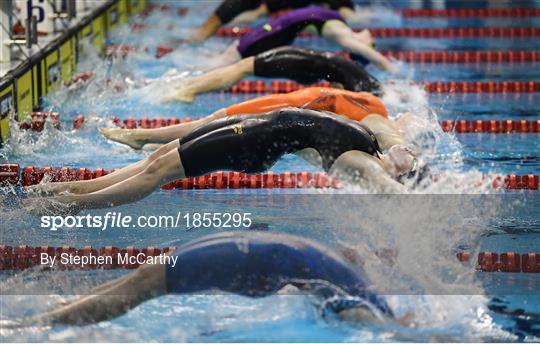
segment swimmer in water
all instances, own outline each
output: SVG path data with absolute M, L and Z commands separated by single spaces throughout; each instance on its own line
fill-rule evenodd
M 284 46 L 272 49 L 256 55 L 244 58 L 240 61 L 230 65 L 211 70 L 204 74 L 181 82 L 173 95 L 163 98 L 162 101 L 177 101 L 192 102 L 197 94 L 224 89 L 251 75 L 269 78 L 288 78 L 302 84 L 311 84 L 325 80 L 347 90 L 358 92 L 362 91 L 377 94 L 381 94 L 381 86 L 378 80 L 369 74 L 360 63 L 331 52 L 325 52 L 299 47 Z
M 339 14 L 348 20 L 354 17 L 355 11 L 353 0 L 253 0 L 224 0 L 214 12 L 188 41 L 195 42 L 201 42 L 213 35 L 224 25 L 232 21 L 252 22 L 259 17 L 288 9 L 296 9 L 306 7 L 310 5 L 320 5 L 339 12 Z
M 322 310 L 335 312 L 342 320 L 380 323 L 391 321 L 407 326 L 412 322 L 412 313 L 397 318 L 383 297 L 371 291 L 363 269 L 343 256 L 308 239 L 287 234 L 249 231 L 245 232 L 227 232 L 209 235 L 183 245 L 171 253 L 177 263 L 144 265 L 134 272 L 99 286 L 88 295 L 81 297 L 54 311 L 23 320 L 12 327 L 31 326 L 38 324 L 62 324 L 85 325 L 117 317 L 147 300 L 167 294 L 189 294 L 207 292 L 227 292 L 249 297 L 263 297 L 275 294 L 287 287 L 294 286 L 299 292 L 315 294 L 323 299 Z
M 244 35 L 240 40 L 235 42 L 220 55 L 218 59 L 221 66 L 229 65 L 237 62 L 244 58 L 255 56 L 274 48 L 290 45 L 295 39 L 298 33 L 304 30 L 313 30 L 319 35 L 332 42 L 337 44 L 356 56 L 374 64 L 384 70 L 391 72 L 397 71 L 395 66 L 385 57 L 373 48 L 374 40 L 367 29 L 360 32 L 354 32 L 347 24 L 342 16 L 336 11 L 313 6 L 292 11 L 276 19 L 272 19 L 262 26 Z
M 135 149 L 156 149 L 155 144 L 164 144 L 176 139 L 180 139 L 193 130 L 214 120 L 232 115 L 264 113 L 286 107 L 299 107 L 316 110 L 327 111 L 342 115 L 354 120 L 361 121 L 370 114 L 377 114 L 387 119 L 389 113 L 379 98 L 369 93 L 363 92 L 353 92 L 340 89 L 321 87 L 310 87 L 285 94 L 273 94 L 253 99 L 221 109 L 204 118 L 189 122 L 155 129 L 137 129 L 105 128 L 101 129 L 102 134 L 111 140 L 125 144 Z
M 408 189 L 396 179 L 414 172 L 417 166 L 416 154 L 404 141 L 390 121 L 383 121 L 379 115 L 367 116 L 362 123 L 333 113 L 297 108 L 285 108 L 265 114 L 240 115 L 217 119 L 160 148 L 146 159 L 94 180 L 56 183 L 45 183 L 30 187 L 27 191 L 49 193 L 48 197 L 31 197 L 24 200 L 28 210 L 37 213 L 67 211 L 72 214 L 84 209 L 104 208 L 134 202 L 146 197 L 161 186 L 181 178 L 196 177 L 223 170 L 251 173 L 263 172 L 269 169 L 285 154 L 294 153 L 345 183 L 360 184 L 370 192 L 393 193 L 404 193 Z

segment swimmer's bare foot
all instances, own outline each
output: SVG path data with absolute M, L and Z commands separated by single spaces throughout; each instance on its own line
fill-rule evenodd
M 74 215 L 78 213 L 79 211 L 78 207 L 73 204 L 67 204 L 59 201 L 53 197 L 49 198 L 38 197 L 34 198 L 29 198 L 22 201 L 23 207 L 28 213 L 39 216 L 46 215 L 54 215 L 65 216 Z
M 179 86 L 181 87 L 176 88 L 176 89 L 173 95 L 166 96 L 161 99 L 162 102 L 168 102 L 181 101 L 187 103 L 191 103 L 193 102 L 196 94 L 187 87 Z
M 38 184 L 26 187 L 25 191 L 31 195 L 38 196 L 51 196 L 66 192 L 78 194 L 83 193 L 87 193 L 88 191 L 83 182 L 79 181 L 75 181 L 73 182 L 42 182 Z
M 132 148 L 138 150 L 143 147 L 145 143 L 141 141 L 136 138 L 136 132 L 130 129 L 114 128 L 103 128 L 99 130 L 103 136 L 112 141 L 128 145 Z
M 29 325 L 25 323 L 21 320 L 13 320 L 4 319 L 0 320 L 0 329 L 18 329 Z

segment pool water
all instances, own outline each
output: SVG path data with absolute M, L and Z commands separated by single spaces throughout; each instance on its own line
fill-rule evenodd
M 540 197 L 537 191 L 494 193 L 481 206 L 475 198 L 457 196 L 434 198 L 432 194 L 455 194 L 457 183 L 495 173 L 540 174 L 540 142 L 536 134 L 444 134 L 437 125 L 437 119 L 540 119 L 540 94 L 425 94 L 418 86 L 408 87 L 407 99 L 397 99 L 388 92 L 383 99 L 392 114 L 412 110 L 429 123 L 429 134 L 424 141 L 426 152 L 423 157 L 435 171 L 452 171 L 450 181 L 433 184 L 406 203 L 401 201 L 391 213 L 376 208 L 383 200 L 360 194 L 335 196 L 331 190 L 191 190 L 159 191 L 136 203 L 113 209 L 128 214 L 170 214 L 175 212 L 220 211 L 248 211 L 254 213 L 254 229 L 286 232 L 309 237 L 333 247 L 343 245 L 359 249 L 389 247 L 398 248 L 403 263 L 392 267 L 367 266 L 368 275 L 375 281 L 392 275 L 397 289 L 388 295 L 389 302 L 399 315 L 412 310 L 416 315 L 417 327 L 407 328 L 393 324 L 371 325 L 342 322 L 331 314 L 321 318 L 318 299 L 311 296 L 283 295 L 254 299 L 231 295 L 169 295 L 146 302 L 119 318 L 84 327 L 60 326 L 0 331 L 1 341 L 293 341 L 297 342 L 380 341 L 402 340 L 407 341 L 540 341 L 540 274 L 483 273 L 449 260 L 443 253 L 454 254 L 456 250 L 540 252 Z M 60 111 L 64 129 L 58 131 L 49 124 L 40 134 L 13 129 L 10 142 L 0 153 L 0 161 L 16 162 L 23 166 L 62 166 L 113 169 L 137 161 L 147 155 L 107 141 L 98 133 L 98 128 L 113 125 L 106 119 L 113 115 L 120 117 L 201 117 L 255 95 L 215 93 L 200 95 L 193 104 L 161 104 L 156 98 L 167 89 L 155 83 L 141 88 L 130 86 L 129 80 L 159 79 L 163 74 L 196 73 L 216 63 L 217 52 L 225 48 L 233 39 L 215 37 L 199 46 L 186 46 L 158 60 L 154 58 L 155 47 L 187 32 L 203 20 L 212 7 L 197 1 L 183 1 L 180 5 L 189 7 L 189 16 L 178 17 L 174 8 L 179 2 L 168 2 L 174 9 L 133 20 L 148 23 L 148 29 L 133 33 L 128 26 L 118 29 L 109 40 L 113 44 L 129 44 L 149 48 L 120 59 L 103 61 L 90 51 L 79 67 L 80 71 L 95 70 L 96 78 L 80 91 L 61 90 L 45 98 L 44 110 Z M 2 243 L 11 245 L 134 246 L 138 247 L 179 245 L 219 229 L 130 228 L 100 231 L 63 229 L 53 232 L 40 228 L 40 219 L 19 206 L 18 197 L 8 195 L 0 203 Z M 0 315 L 2 319 L 13 319 L 38 313 L 59 306 L 59 297 L 46 294 L 73 294 L 125 273 L 121 271 L 33 271 L 1 272 L 0 277 Z M 400 64 L 399 83 L 385 85 L 390 91 L 414 81 L 455 81 L 540 80 L 539 63 L 495 64 Z M 539 50 L 536 39 L 393 39 L 378 39 L 380 50 Z M 384 8 L 372 27 L 539 26 L 538 19 L 430 20 L 415 18 L 402 20 Z M 271 169 L 276 172 L 318 170 L 294 156 L 286 156 Z M 97 118 L 87 122 L 81 130 L 70 131 L 71 122 L 79 114 L 92 114 Z M 299 45 L 338 50 L 317 38 L 297 40 Z M 107 78 L 123 86 L 119 93 L 100 82 Z M 482 194 L 488 189 L 479 187 L 458 192 Z M 388 76 L 369 67 L 369 71 L 385 80 Z M 409 283 L 424 291 L 408 289 Z M 109 210 L 99 210 L 91 214 L 103 214 Z

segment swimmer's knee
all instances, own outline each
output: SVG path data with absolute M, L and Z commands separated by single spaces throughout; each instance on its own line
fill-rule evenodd
M 255 57 L 247 57 L 238 62 L 237 64 L 242 72 L 246 75 L 248 74 L 250 75 L 254 73 L 254 71 Z
M 148 160 L 149 162 L 153 162 L 173 149 L 177 149 L 179 147 L 179 143 L 177 139 L 167 144 L 161 146 L 148 156 Z
M 162 154 L 149 163 L 149 165 L 143 170 L 143 174 L 144 174 L 148 177 L 158 176 L 162 171 L 164 168 L 166 164 L 165 163 L 164 154 Z

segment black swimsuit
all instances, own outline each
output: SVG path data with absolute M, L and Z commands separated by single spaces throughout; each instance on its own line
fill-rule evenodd
M 257 9 L 262 3 L 265 3 L 268 9 L 269 13 L 273 13 L 290 8 L 301 8 L 316 4 L 327 5 L 330 9 L 337 10 L 344 6 L 354 10 L 354 5 L 352 0 L 224 0 L 215 11 L 216 16 L 219 18 L 222 24 L 226 24 L 233 20 L 235 17 L 244 12 Z
M 347 151 L 358 150 L 377 157 L 381 151 L 375 136 L 368 128 L 358 122 L 332 113 L 296 108 L 287 108 L 263 114 L 232 116 L 220 119 L 198 128 L 180 140 L 179 155 L 187 177 L 194 177 L 220 170 L 230 170 L 249 173 L 263 172 L 273 166 L 281 156 L 307 148 L 315 148 L 322 157 L 323 167 L 326 171 L 330 169 L 337 158 Z
M 300 8 L 307 7 L 311 5 L 325 5 L 329 8 L 333 10 L 338 10 L 343 7 L 354 9 L 354 4 L 352 0 L 264 0 L 268 9 L 269 13 L 274 13 L 283 10 L 295 8 Z
M 255 56 L 254 67 L 254 75 L 259 77 L 280 78 L 288 78 L 300 83 L 307 84 L 311 84 L 323 80 L 343 85 L 344 89 L 358 92 L 362 91 L 376 94 L 380 94 L 381 90 L 379 81 L 371 75 L 359 64 L 351 60 L 337 54 L 330 52 L 323 52 L 311 49 L 296 47 L 286 46 L 273 49 L 259 54 Z

